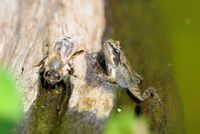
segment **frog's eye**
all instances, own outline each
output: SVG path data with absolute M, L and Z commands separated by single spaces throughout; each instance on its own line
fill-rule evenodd
M 119 49 L 115 49 L 115 53 L 120 54 L 120 50 Z
M 120 54 L 120 50 L 118 49 L 114 49 L 114 51 L 113 51 L 115 56 L 119 56 Z

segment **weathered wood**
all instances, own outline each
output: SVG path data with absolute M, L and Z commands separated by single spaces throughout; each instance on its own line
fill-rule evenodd
M 30 113 L 27 122 L 33 125 L 31 126 L 24 125 L 23 129 L 25 133 L 33 133 L 34 130 L 39 133 L 44 133 L 48 132 L 53 128 L 51 123 L 56 120 L 57 115 L 59 111 L 54 110 L 53 107 L 56 108 L 59 103 L 59 96 L 65 91 L 58 91 L 58 96 L 54 96 L 56 91 L 53 90 L 52 97 L 48 90 L 41 89 L 39 75 L 39 68 L 32 66 L 39 62 L 46 54 L 46 46 L 50 44 L 50 50 L 58 39 L 63 36 L 70 36 L 75 40 L 75 44 L 78 48 L 83 49 L 87 52 L 96 52 L 100 50 L 101 46 L 101 40 L 104 30 L 105 25 L 104 6 L 104 2 L 101 0 L 94 1 L 90 0 L 79 1 L 67 0 L 45 0 L 41 1 L 37 0 L 16 0 L 8 3 L 6 0 L 1 3 L 0 25 L 1 45 L 0 52 L 1 62 L 10 68 L 17 80 L 23 94 L 24 102 L 24 111 Z M 106 119 L 112 109 L 114 96 L 110 91 L 103 90 L 105 87 L 88 87 L 85 79 L 87 68 L 85 54 L 82 55 L 74 59 L 74 73 L 77 77 L 75 78 L 71 78 L 72 92 L 71 97 L 69 101 L 68 110 L 73 109 L 75 114 L 71 113 L 75 118 L 76 113 L 87 112 L 94 115 L 97 120 Z M 47 116 L 43 118 L 39 116 L 46 113 L 49 114 L 49 118 L 53 118 L 48 121 Z M 37 95 L 37 98 L 30 112 L 30 108 Z M 50 103 L 48 106 L 39 106 L 44 105 L 45 101 Z M 42 122 L 36 125 L 35 121 L 40 121 Z M 51 99 L 57 101 L 51 104 Z M 49 130 L 42 130 L 46 127 Z M 51 113 L 47 113 L 49 109 Z M 43 107 L 47 109 L 42 110 Z M 29 120 L 30 115 L 32 119 Z M 38 127 L 43 127 L 42 129 Z
M 46 44 L 54 45 L 54 44 L 60 37 L 65 36 L 70 36 L 74 38 L 75 42 L 78 47 L 83 48 L 88 51 L 97 51 L 102 47 L 100 46 L 102 34 L 104 30 L 104 18 L 103 1 L 99 0 L 94 2 L 89 0 L 81 1 L 59 0 L 60 1 L 55 0 L 47 1 L 49 0 L 41 1 L 30 0 L 26 1 L 14 1 L 10 2 L 6 1 L 2 1 L 1 8 L 0 20 L 1 26 L 0 33 L 1 37 L 1 62 L 7 65 L 14 73 L 18 80 L 23 91 L 25 99 L 24 110 L 27 111 L 35 98 L 37 93 L 38 83 L 38 72 L 39 68 L 34 68 L 33 65 L 37 64 L 44 56 L 43 52 L 42 52 Z

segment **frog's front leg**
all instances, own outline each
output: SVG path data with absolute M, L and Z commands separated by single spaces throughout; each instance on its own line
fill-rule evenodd
M 141 85 L 143 81 L 143 77 L 137 73 L 138 72 L 133 71 L 132 77 L 134 81 L 137 85 Z
M 116 83 L 115 79 L 113 77 L 102 73 L 103 74 L 93 74 L 94 76 L 102 78 L 104 80 L 109 83 Z

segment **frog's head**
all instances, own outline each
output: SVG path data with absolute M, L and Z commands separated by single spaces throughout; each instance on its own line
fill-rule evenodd
M 110 65 L 119 66 L 117 65 L 121 62 L 120 60 L 120 56 L 121 52 L 120 47 L 120 43 L 121 42 L 117 41 L 111 39 L 106 41 L 105 42 L 103 46 L 103 50 L 105 55 L 105 57 L 107 64 L 112 64 Z

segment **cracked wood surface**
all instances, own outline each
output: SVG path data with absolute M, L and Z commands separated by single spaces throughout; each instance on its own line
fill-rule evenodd
M 97 86 L 93 87 L 88 86 L 86 79 L 87 64 L 86 53 L 81 55 L 74 59 L 73 68 L 74 66 L 74 74 L 78 77 L 74 78 L 71 78 L 72 91 L 70 100 L 66 102 L 66 96 L 62 96 L 62 94 L 68 94 L 63 90 L 67 90 L 70 88 L 64 89 L 61 87 L 56 91 L 48 92 L 50 91 L 44 91 L 40 84 L 39 73 L 39 68 L 34 66 L 47 54 L 47 45 L 51 49 L 55 43 L 60 37 L 67 36 L 71 36 L 75 42 L 75 45 L 86 52 L 98 52 L 101 48 L 101 41 L 105 27 L 104 0 L 98 0 L 94 1 L 90 0 L 43 0 L 15 0 L 11 2 L 3 0 L 1 5 L 0 14 L 0 38 L 1 42 L 0 49 L 0 59 L 1 63 L 10 69 L 17 80 L 19 86 L 23 95 L 24 111 L 28 113 L 21 131 L 24 133 L 47 133 L 51 132 L 55 133 L 59 131 L 53 129 L 58 125 L 52 126 L 58 119 L 61 122 L 60 114 L 62 114 L 62 110 L 68 110 L 71 116 L 77 115 L 77 111 L 79 113 L 85 112 L 93 115 L 91 118 L 95 115 L 96 120 L 103 120 L 107 118 L 111 111 L 114 104 L 114 100 L 115 96 L 114 93 L 108 90 L 103 90 L 106 88 Z M 102 129 L 88 129 L 83 126 L 79 133 L 82 131 L 100 133 Z M 77 131 L 77 127 L 71 128 L 67 127 L 67 132 L 72 132 Z M 62 104 L 63 102 L 68 103 L 68 109 L 66 109 L 66 104 Z M 84 120 L 80 119 L 83 123 L 88 121 L 88 119 Z M 77 120 L 73 120 L 72 125 Z M 86 119 L 88 114 L 84 115 Z M 62 107 L 57 108 L 58 105 Z
M 22 91 L 24 99 L 24 111 L 27 111 L 33 102 L 36 97 L 38 90 L 38 72 L 39 68 L 35 68 L 32 66 L 36 64 L 45 56 L 46 48 L 45 44 L 49 44 L 51 49 L 54 44 L 60 37 L 67 36 L 71 36 L 75 40 L 75 44 L 86 51 L 91 52 L 95 52 L 100 50 L 101 46 L 101 37 L 102 37 L 105 25 L 104 10 L 104 4 L 102 0 L 93 1 L 87 0 L 82 1 L 80 0 L 76 1 L 70 0 L 42 0 L 44 1 L 36 0 L 15 0 L 11 2 L 3 0 L 1 5 L 0 12 L 0 37 L 1 43 L 0 48 L 0 52 L 1 63 L 9 67 L 15 76 Z M 84 74 L 84 71 L 74 71 L 76 75 L 80 75 Z M 85 66 L 82 66 L 82 69 L 84 70 Z

